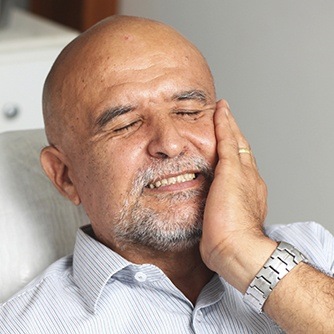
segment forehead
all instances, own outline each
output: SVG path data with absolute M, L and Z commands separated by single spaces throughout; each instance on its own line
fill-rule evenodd
M 77 75 L 87 80 L 94 77 L 96 75 L 103 80 L 104 76 L 113 72 L 119 76 L 123 71 L 132 70 L 138 71 L 142 69 L 146 70 L 150 67 L 157 69 L 159 67 L 188 66 L 193 63 L 194 69 L 199 62 L 206 66 L 206 62 L 196 47 L 175 31 L 167 26 L 156 23 L 141 21 L 136 21 L 124 25 L 120 24 L 115 26 L 111 24 L 103 27 L 85 35 L 75 43 L 67 59 L 70 64 L 70 74 L 74 76 Z
M 210 71 L 203 57 L 195 47 L 181 36 L 173 32 L 162 30 L 163 33 L 157 33 L 150 30 L 138 33 L 131 31 L 126 33 L 119 29 L 111 34 L 107 31 L 98 34 L 92 38 L 85 38 L 74 45 L 68 54 L 59 80 L 62 103 L 70 110 L 71 117 L 86 118 L 84 114 L 103 107 L 101 104 L 110 104 L 110 100 L 114 100 L 113 104 L 121 104 L 136 103 L 139 99 L 149 101 L 162 98 L 167 99 L 181 91 L 201 90 L 214 99 L 214 91 L 213 82 Z
M 116 98 L 132 102 L 135 96 L 139 98 L 151 99 L 158 96 L 170 96 L 180 91 L 203 90 L 208 95 L 214 96 L 213 80 L 205 60 L 194 46 L 172 29 L 163 25 L 139 19 L 122 19 L 103 21 L 80 36 L 62 51 L 51 70 L 44 87 L 43 98 L 43 109 L 48 137 L 51 142 L 64 142 L 64 128 L 69 129 L 68 133 L 73 134 L 78 133 L 87 123 L 87 114 L 94 110 L 102 103 L 108 103 Z M 119 104 L 124 104 L 124 101 L 115 101 Z
M 206 62 L 198 50 L 184 40 L 176 40 L 166 44 L 148 41 L 146 39 L 133 37 L 130 41 L 126 40 L 123 44 L 121 37 L 110 39 L 96 40 L 94 44 L 90 44 L 83 47 L 74 64 L 75 72 L 71 71 L 72 75 L 76 75 L 80 77 L 81 81 L 85 80 L 94 79 L 103 80 L 104 78 L 113 76 L 115 80 L 120 79 L 124 76 L 134 75 L 139 76 L 142 70 L 144 74 L 149 73 L 154 75 L 154 72 L 158 72 L 162 69 L 181 68 L 185 68 L 194 72 L 198 72 L 209 71 Z
M 65 91 L 70 92 L 76 90 L 68 96 L 72 99 L 77 96 L 81 102 L 93 103 L 95 99 L 99 100 L 108 96 L 112 96 L 119 99 L 159 97 L 163 94 L 172 95 L 181 90 L 185 91 L 194 89 L 207 90 L 207 95 L 212 95 L 214 89 L 211 74 L 205 61 L 201 55 L 195 50 L 186 46 L 176 49 L 153 48 L 145 49 L 140 43 L 136 43 L 139 44 L 135 51 L 128 48 L 120 48 L 117 54 L 113 56 L 114 50 L 110 50 L 110 45 L 105 45 L 88 58 L 83 59 L 77 63 L 74 75 L 75 81 L 69 83 L 68 87 Z
M 108 74 L 104 73 L 105 77 L 104 84 L 97 85 L 93 85 L 88 89 L 94 94 L 86 94 L 82 101 L 86 105 L 81 110 L 86 109 L 89 120 L 89 124 L 95 123 L 94 119 L 99 117 L 105 110 L 130 108 L 144 111 L 143 110 L 154 107 L 156 111 L 162 108 L 170 108 L 164 103 L 172 103 L 174 106 L 178 103 L 184 103 L 192 101 L 206 104 L 214 102 L 213 85 L 209 77 L 198 75 L 196 71 L 191 71 L 187 66 L 157 66 L 139 70 L 132 69 L 110 74 L 112 79 L 108 80 Z

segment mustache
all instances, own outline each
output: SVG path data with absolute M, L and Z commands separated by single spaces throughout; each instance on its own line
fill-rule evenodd
M 156 180 L 162 179 L 168 175 L 174 175 L 183 173 L 187 172 L 191 172 L 197 174 L 201 174 L 207 179 L 211 182 L 213 179 L 214 173 L 214 169 L 205 159 L 201 157 L 191 156 L 186 157 L 184 156 L 175 157 L 177 158 L 154 161 L 148 166 L 140 169 L 135 176 L 131 193 L 134 195 L 143 192 L 145 187 L 147 187 L 149 183 L 151 183 Z

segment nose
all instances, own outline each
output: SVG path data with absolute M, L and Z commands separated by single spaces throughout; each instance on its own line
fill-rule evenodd
M 175 124 L 171 121 L 164 121 L 157 124 L 153 125 L 151 131 L 151 137 L 148 146 L 148 151 L 150 155 L 155 158 L 173 158 L 183 154 L 186 150 L 186 140 L 180 131 Z

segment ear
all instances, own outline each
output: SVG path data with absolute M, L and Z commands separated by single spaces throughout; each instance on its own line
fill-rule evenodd
M 72 201 L 75 205 L 79 205 L 81 202 L 80 198 L 75 186 L 72 181 L 69 175 L 69 168 L 67 164 L 65 155 L 61 152 L 54 146 L 48 146 L 41 151 L 40 160 L 43 169 L 46 174 L 60 193 L 67 198 Z

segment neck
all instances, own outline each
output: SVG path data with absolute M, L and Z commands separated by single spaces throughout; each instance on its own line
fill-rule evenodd
M 129 248 L 125 250 L 115 250 L 123 257 L 132 262 L 137 264 L 150 263 L 155 265 L 161 269 L 169 278 L 178 289 L 194 304 L 204 286 L 209 282 L 213 275 L 213 272 L 207 268 L 201 258 L 198 245 L 196 245 L 192 248 L 180 251 L 162 252 L 157 252 L 139 247 Z

